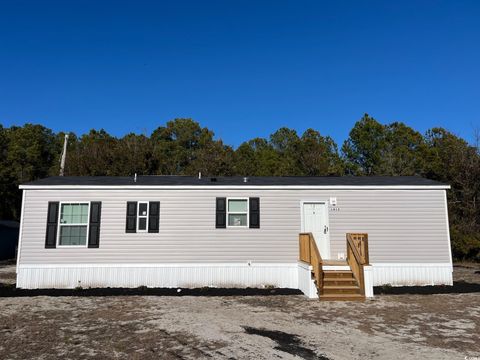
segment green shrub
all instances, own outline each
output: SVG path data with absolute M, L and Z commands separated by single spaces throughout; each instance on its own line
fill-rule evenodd
M 452 254 L 455 260 L 469 260 L 473 261 L 480 262 L 480 234 L 471 232 L 469 233 L 460 231 L 452 227 L 451 232 Z

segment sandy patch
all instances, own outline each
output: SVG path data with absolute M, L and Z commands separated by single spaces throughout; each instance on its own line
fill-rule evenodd
M 204 358 L 239 359 L 376 359 L 462 359 L 466 356 L 480 356 L 480 292 L 458 294 L 406 295 L 380 295 L 373 300 L 360 303 L 310 301 L 300 295 L 248 296 L 60 296 L 10 297 L 0 298 L 0 359 L 83 359 L 195 359 Z M 478 268 L 460 268 L 456 281 L 480 281 L 480 275 L 474 273 Z M 2 276 L 7 271 L 0 271 L 0 282 L 4 282 Z

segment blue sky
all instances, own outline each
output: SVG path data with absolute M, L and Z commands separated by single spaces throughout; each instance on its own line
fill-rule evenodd
M 103 128 L 118 137 L 130 132 L 149 133 L 174 117 L 190 117 L 216 132 L 216 137 L 235 146 L 253 137 L 265 137 L 282 126 L 292 127 L 300 133 L 310 126 L 342 143 L 353 125 L 366 112 L 384 123 L 402 121 L 422 132 L 434 126 L 442 126 L 471 141 L 474 129 L 480 127 L 480 1 L 156 1 L 43 1 L 0 0 L 0 123 L 7 126 L 29 122 L 42 124 L 56 131 L 73 131 L 80 135 L 92 128 Z

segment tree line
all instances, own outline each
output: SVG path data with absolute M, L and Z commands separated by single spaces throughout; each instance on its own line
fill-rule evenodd
M 120 138 L 112 136 L 104 130 L 93 130 L 80 136 L 69 133 L 65 175 L 100 176 L 127 176 L 135 173 L 147 175 L 195 175 L 201 172 L 206 176 L 238 175 L 249 176 L 330 176 L 417 175 L 448 183 L 453 187 L 448 193 L 452 245 L 455 258 L 480 261 L 480 152 L 478 140 L 473 145 L 443 128 L 432 128 L 423 134 L 400 122 L 385 125 L 366 114 L 354 125 L 340 149 L 331 137 L 323 135 L 313 129 L 308 129 L 300 135 L 295 130 L 284 127 L 271 134 L 268 138 L 255 138 L 243 143 L 236 149 L 214 138 L 214 132 L 191 119 L 175 119 L 158 128 L 149 136 L 130 133 Z M 60 159 L 65 133 L 56 133 L 41 125 L 28 124 L 21 126 L 3 127 L 0 123 L 0 219 L 20 219 L 21 193 L 18 189 L 19 184 L 52 175 L 58 175 Z

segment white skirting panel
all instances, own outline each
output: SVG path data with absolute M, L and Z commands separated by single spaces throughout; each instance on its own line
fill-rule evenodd
M 134 288 L 139 286 L 156 287 L 171 287 L 194 288 L 206 286 L 232 288 L 272 286 L 282 288 L 291 288 L 298 289 L 298 263 L 274 264 L 253 264 L 243 264 L 79 264 L 57 265 L 20 265 L 17 274 L 17 287 L 26 289 L 49 288 L 70 288 L 81 287 L 85 288 L 116 287 Z
M 228 288 L 261 287 L 271 286 L 275 287 L 299 289 L 309 298 L 318 298 L 317 291 L 311 276 L 311 265 L 300 262 L 296 263 L 273 264 L 267 263 L 239 264 L 75 264 L 53 265 L 20 265 L 17 274 L 17 287 L 26 289 L 47 288 L 70 288 L 81 287 L 85 288 L 116 287 L 136 288 L 140 286 L 173 288 L 171 287 L 194 288 L 207 286 Z M 399 264 L 375 263 L 365 269 L 366 295 L 373 296 L 372 286 L 390 285 L 394 286 L 453 285 L 451 263 L 435 264 L 427 264 L 407 263 Z
M 374 297 L 373 286 L 373 267 L 371 266 L 364 266 L 364 276 L 365 296 L 368 298 Z
M 302 291 L 308 298 L 313 299 L 319 299 L 318 294 L 316 286 L 314 281 L 312 278 L 312 273 L 313 267 L 306 263 L 299 261 L 298 266 L 298 289 Z
M 453 268 L 451 263 L 437 263 L 433 264 L 411 263 L 398 263 L 394 264 L 386 263 L 372 263 L 373 279 L 373 285 L 376 286 L 386 285 L 397 286 L 414 286 L 437 285 L 453 285 L 453 280 L 452 276 Z

